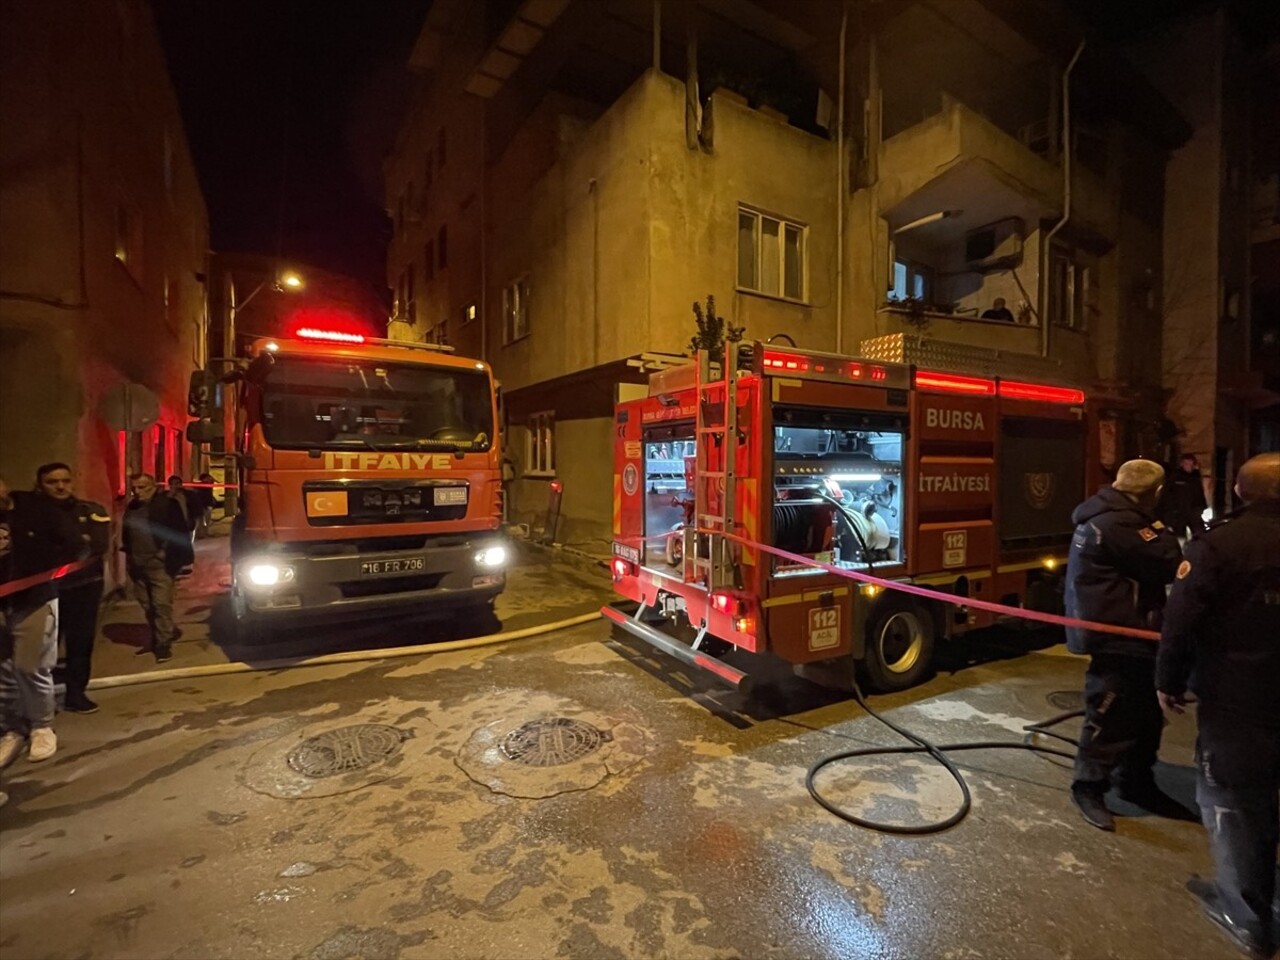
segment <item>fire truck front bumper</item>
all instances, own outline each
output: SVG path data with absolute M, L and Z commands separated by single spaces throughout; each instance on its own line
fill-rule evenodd
M 238 620 L 285 622 L 327 621 L 479 606 L 493 601 L 506 587 L 506 567 L 513 557 L 511 545 L 498 536 L 449 538 L 411 550 L 363 551 L 354 546 L 337 553 L 274 552 L 245 556 L 234 563 L 232 598 Z

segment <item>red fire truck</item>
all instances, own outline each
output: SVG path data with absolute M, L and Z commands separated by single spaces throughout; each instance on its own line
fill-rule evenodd
M 254 640 L 274 625 L 368 617 L 419 608 L 485 607 L 503 591 L 508 550 L 500 530 L 501 483 L 496 384 L 487 363 L 455 356 L 450 348 L 375 339 L 347 332 L 303 328 L 290 338 L 259 339 L 250 347 L 250 359 L 222 378 L 234 417 L 234 450 L 241 469 L 241 510 L 231 530 L 232 604 L 239 631 Z M 208 441 L 220 433 L 217 377 L 204 372 L 193 375 L 191 413 L 201 419 L 189 428 L 190 439 Z
M 1060 582 L 1072 529 L 1070 514 L 1097 468 L 1085 394 L 1075 387 L 940 370 L 756 343 L 728 343 L 723 360 L 701 353 L 692 363 L 652 374 L 647 397 L 618 404 L 615 415 L 614 532 L 612 572 L 617 592 L 640 605 L 633 616 L 607 606 L 605 615 L 635 636 L 738 687 L 747 674 L 712 654 L 729 647 L 774 655 L 794 664 L 841 658 L 858 664 L 870 685 L 879 690 L 904 689 L 926 676 L 937 640 L 993 623 L 991 614 L 904 594 L 761 550 L 760 544 L 837 568 L 929 587 L 953 595 L 1060 613 Z

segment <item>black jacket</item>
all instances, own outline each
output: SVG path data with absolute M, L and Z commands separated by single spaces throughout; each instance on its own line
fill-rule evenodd
M 58 502 L 42 494 L 28 491 L 13 491 L 7 517 L 12 544 L 7 563 L 0 563 L 0 582 L 8 582 L 52 570 L 81 559 L 83 542 L 70 512 L 61 508 Z M 55 584 L 51 581 L 31 587 L 2 600 L 11 608 L 31 607 L 52 600 L 58 592 Z
M 1194 532 L 1201 532 L 1205 527 L 1202 515 L 1207 507 L 1200 471 L 1188 472 L 1175 466 L 1166 473 L 1166 480 L 1155 514 L 1180 536 L 1188 527 Z
M 166 571 L 173 576 L 192 561 L 192 551 L 190 537 L 185 517 L 179 504 L 163 492 L 157 491 L 150 501 L 144 502 L 135 498 L 128 503 L 122 529 L 122 550 L 132 558 L 139 552 L 136 524 L 140 519 L 162 554 Z
M 1123 493 L 1104 486 L 1098 493 L 1078 506 L 1071 517 L 1076 526 L 1070 549 L 1065 592 L 1066 616 L 1131 628 L 1159 630 L 1166 586 L 1173 578 L 1182 555 L 1175 535 Z M 1156 644 L 1152 641 L 1072 627 L 1067 628 L 1068 649 L 1081 654 L 1111 653 L 1156 656 Z
M 1229 519 L 1215 524 L 1188 545 L 1185 562 L 1179 567 L 1167 608 L 1158 657 L 1157 689 L 1180 696 L 1189 687 L 1206 706 L 1217 713 L 1280 728 L 1280 504 L 1252 505 Z
M 79 559 L 91 561 L 88 567 L 61 580 L 58 585 L 60 592 L 101 581 L 103 577 L 103 557 L 110 550 L 111 536 L 111 518 L 108 509 L 95 502 L 74 498 L 67 501 L 52 501 L 69 514 L 79 534 L 81 542 Z

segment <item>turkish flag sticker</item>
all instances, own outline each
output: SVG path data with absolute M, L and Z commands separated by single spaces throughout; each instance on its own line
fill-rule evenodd
M 310 491 L 306 493 L 306 512 L 308 517 L 345 516 L 348 512 L 348 492 L 343 490 L 336 491 Z

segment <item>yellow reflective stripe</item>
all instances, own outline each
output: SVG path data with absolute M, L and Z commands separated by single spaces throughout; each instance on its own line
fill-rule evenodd
M 998 573 L 1004 573 L 1017 572 L 1045 567 L 1045 560 L 1037 560 L 1020 563 L 1007 565 L 1003 565 L 997 568 Z M 1068 562 L 1066 558 L 1054 557 L 1045 559 L 1052 559 L 1057 565 L 1064 565 Z
M 950 583 L 961 577 L 973 580 L 991 577 L 991 571 L 987 569 L 975 569 L 973 570 L 963 570 L 928 576 L 911 578 L 910 582 L 923 585 Z

